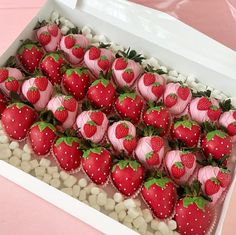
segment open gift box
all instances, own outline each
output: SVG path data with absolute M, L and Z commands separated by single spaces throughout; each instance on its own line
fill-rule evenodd
M 67 18 L 80 27 L 86 25 L 92 28 L 95 33 L 104 34 L 111 40 L 125 47 L 131 47 L 147 56 L 152 56 L 157 58 L 163 63 L 167 65 L 171 68 L 184 74 L 191 74 L 197 77 L 200 82 L 220 90 L 229 96 L 233 97 L 235 92 L 236 82 L 236 73 L 235 66 L 236 56 L 235 52 L 202 34 L 174 18 L 164 13 L 137 5 L 123 0 L 110 1 L 106 0 L 101 1 L 97 0 L 64 1 L 48 0 L 39 12 L 26 27 L 6 52 L 0 57 L 0 65 L 3 65 L 9 57 L 15 53 L 20 44 L 21 39 L 30 38 L 34 27 L 39 19 L 45 19 L 49 18 L 52 11 L 57 11 L 62 15 Z M 14 167 L 0 160 L 0 174 L 69 213 L 87 223 L 106 234 L 137 234 L 137 233 L 98 211 L 33 177 Z M 234 177 L 223 204 L 223 207 L 215 230 L 215 234 L 221 234 L 222 227 L 234 186 L 236 177 Z

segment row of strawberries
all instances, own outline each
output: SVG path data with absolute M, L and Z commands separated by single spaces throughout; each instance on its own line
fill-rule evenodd
M 192 99 L 192 94 L 189 88 L 179 83 L 166 83 L 165 77 L 148 65 L 144 73 L 139 63 L 143 58 L 134 51 L 130 50 L 126 53 L 120 52 L 116 60 L 113 52 L 106 48 L 90 47 L 87 39 L 82 34 L 70 34 L 62 37 L 59 27 L 54 24 L 49 24 L 39 28 L 36 33 L 40 46 L 30 41 L 25 41 L 16 54 L 17 62 L 25 73 L 31 74 L 38 68 L 44 75 L 34 76 L 26 80 L 20 70 L 16 68 L 5 67 L 0 69 L 0 90 L 9 97 L 14 92 L 19 94 L 23 102 L 27 100 L 40 114 L 36 113 L 32 108 L 21 102 L 13 103 L 6 108 L 6 101 L 4 96 L 0 97 L 0 106 L 2 114 L 2 123 L 5 131 L 12 139 L 21 140 L 27 138 L 34 152 L 38 155 L 46 155 L 51 151 L 61 167 L 66 171 L 73 172 L 82 164 L 83 169 L 93 182 L 97 184 L 105 184 L 110 176 L 115 187 L 126 196 L 135 195 L 141 187 L 141 194 L 157 218 L 164 219 L 170 217 L 175 212 L 175 218 L 178 224 L 178 229 L 181 233 L 192 234 L 205 234 L 213 218 L 209 204 L 200 196 L 196 192 L 181 199 L 176 203 L 177 198 L 176 185 L 184 185 L 193 178 L 197 178 L 201 183 L 202 192 L 208 196 L 214 204 L 221 198 L 231 180 L 231 176 L 226 168 L 227 162 L 232 152 L 232 143 L 235 139 L 236 131 L 236 113 L 232 110 L 222 113 L 219 102 L 215 99 L 203 96 Z M 145 180 L 145 175 L 149 175 L 149 169 L 158 169 L 165 170 L 170 177 L 161 177 L 153 176 Z M 60 127 L 53 125 L 43 118 L 45 108 L 52 112 Z M 88 110 L 81 112 L 81 103 L 90 102 L 93 107 L 100 110 Z M 62 131 L 69 128 L 76 130 L 76 136 L 60 136 Z M 177 150 L 171 150 L 163 137 L 167 137 L 171 146 L 176 142 L 184 148 Z M 205 122 L 214 122 L 216 128 L 211 127 L 207 132 L 202 132 Z M 82 146 L 82 139 L 86 139 L 100 146 L 92 147 Z M 201 160 L 208 164 L 211 160 L 215 165 L 200 168 L 196 160 Z M 122 120 L 111 123 L 113 109 L 117 112 Z M 65 94 L 55 94 L 54 84 L 62 85 L 60 90 Z M 125 87 L 134 89 L 118 94 L 116 89 Z M 109 150 L 101 146 L 107 141 L 113 147 Z M 129 157 L 128 160 L 121 160 L 117 157 L 122 153 Z M 201 147 L 197 153 L 190 151 L 190 148 Z M 112 164 L 112 154 L 116 155 L 116 162 Z M 66 69 L 67 61 L 74 66 Z M 111 70 L 113 81 L 108 80 L 110 72 Z M 163 105 L 153 103 L 163 101 Z M 197 213 L 199 220 L 194 220 Z M 63 52 L 56 51 L 59 47 Z M 223 126 L 225 131 L 218 128 Z M 86 66 L 81 68 L 82 62 Z M 132 123 L 140 125 L 135 127 Z M 44 51 L 50 52 L 45 55 Z M 136 132 L 141 130 L 142 134 Z

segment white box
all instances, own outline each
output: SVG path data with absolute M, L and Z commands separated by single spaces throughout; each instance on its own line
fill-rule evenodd
M 236 96 L 236 71 L 235 66 L 236 56 L 235 52 L 174 18 L 164 13 L 122 0 L 111 1 L 109 0 L 81 0 L 77 2 L 76 0 L 48 0 L 38 13 L 26 27 L 6 52 L 0 57 L 0 65 L 4 64 L 8 57 L 15 53 L 20 44 L 20 40 L 30 37 L 33 29 L 38 20 L 48 18 L 53 10 L 57 11 L 62 15 L 69 19 L 78 26 L 88 25 L 97 33 L 106 35 L 110 40 L 118 43 L 126 47 L 130 47 L 148 56 L 153 56 L 158 58 L 163 63 L 180 72 L 186 74 L 193 74 L 203 83 L 220 90 L 230 96 Z M 102 232 L 106 234 L 118 235 L 132 235 L 137 233 L 105 215 L 86 205 L 22 171 L 0 160 L 0 174 L 53 204 L 94 227 Z M 216 230 L 215 234 L 220 235 L 235 183 L 236 176 L 233 181 L 227 194 Z

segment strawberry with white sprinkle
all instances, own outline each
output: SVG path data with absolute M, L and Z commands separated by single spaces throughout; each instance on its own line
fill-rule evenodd
M 62 35 L 61 34 L 60 28 L 54 23 L 47 23 L 47 24 L 39 28 L 36 33 L 37 38 L 39 42 L 42 46 L 47 52 L 51 52 L 56 51 L 57 47 L 58 48 L 60 40 Z
M 89 43 L 88 39 L 83 35 L 81 34 L 69 34 L 62 37 L 60 43 L 60 49 L 64 52 L 67 59 L 71 64 L 76 65 L 80 64 L 83 61 L 86 48 L 88 47 Z
M 37 76 L 24 81 L 23 85 L 22 86 L 22 92 L 25 98 L 32 104 L 33 104 L 35 109 L 39 111 L 44 110 L 46 107 L 52 95 L 53 91 L 53 87 L 51 83 L 46 76 Z
M 57 139 L 53 145 L 52 150 L 53 154 L 55 157 L 58 163 L 62 169 L 69 172 L 73 172 L 77 170 L 79 168 L 81 160 L 83 153 L 80 147 L 79 139 L 75 137 L 61 137 Z
M 108 120 L 106 116 L 103 112 L 94 110 L 90 110 L 92 111 L 84 111 L 80 114 L 78 116 L 76 120 L 77 127 L 79 131 L 79 132 L 84 138 L 89 140 L 93 142 L 94 143 L 98 143 L 102 141 L 103 140 L 109 124 Z
M 32 108 L 22 103 L 14 103 L 10 105 L 3 111 L 2 116 L 2 123 L 4 131 L 5 131 L 10 138 L 17 140 L 24 140 L 31 126 L 34 122 L 36 119 L 36 114 Z
M 57 95 L 50 100 L 47 106 L 47 109 L 51 111 L 56 119 L 60 122 L 63 128 L 68 129 L 66 128 L 71 128 L 74 124 L 75 123 L 77 114 L 79 109 L 78 104 L 78 102 L 71 96 L 60 95 L 62 94 L 58 95 Z
M 134 160 L 120 160 L 119 162 L 115 164 L 112 168 L 111 177 L 113 183 L 118 190 L 124 195 L 128 197 L 133 196 L 138 191 L 141 186 L 143 182 L 144 175 L 144 171 L 141 165 L 141 164 Z
M 164 104 L 169 111 L 174 115 L 179 115 L 183 114 L 189 104 L 191 100 L 192 96 L 190 88 L 189 88 L 178 83 L 170 83 L 166 85 L 166 89 L 164 93 Z
M 83 169 L 90 179 L 96 184 L 101 185 L 105 184 L 108 180 L 112 164 L 112 160 L 110 152 L 105 149 L 106 148 L 100 147 L 94 147 L 96 148 L 91 148 L 85 151 L 84 151 L 82 159 L 82 165 Z

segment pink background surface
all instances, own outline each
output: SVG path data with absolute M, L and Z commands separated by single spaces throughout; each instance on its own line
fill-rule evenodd
M 0 177 L 0 203 L 1 207 L 0 220 L 0 235 L 48 235 L 55 234 L 59 235 L 74 234 L 99 235 L 100 233 L 82 222 L 20 187 L 10 182 L 2 177 Z M 229 47 L 236 50 L 236 30 L 231 30 L 235 28 L 236 6 L 236 0 L 206 0 L 202 1 L 198 0 L 133 0 L 139 2 L 148 6 L 162 10 L 178 18 Z M 1 38 L 0 55 L 2 54 L 31 19 L 42 5 L 45 0 L 37 0 L 33 1 L 27 0 L 18 1 L 8 0 L 0 0 L 0 18 Z M 233 195 L 224 225 L 223 234 L 226 235 L 234 234 L 234 218 L 236 218 L 236 189 Z

